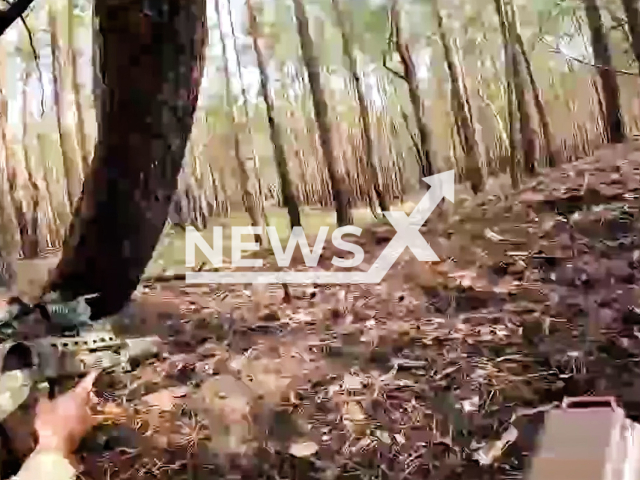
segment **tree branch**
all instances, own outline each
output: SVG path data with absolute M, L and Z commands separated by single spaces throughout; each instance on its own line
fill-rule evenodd
M 0 36 L 2 36 L 6 31 L 17 19 L 22 17 L 22 16 L 32 4 L 34 0 L 17 0 L 13 3 L 11 3 L 8 9 L 0 12 Z
M 383 56 L 383 61 L 382 63 L 384 68 L 392 74 L 398 78 L 405 82 L 407 82 L 407 80 L 405 76 L 401 73 L 395 70 L 387 64 L 387 55 L 386 52 Z
M 631 71 L 615 69 L 616 68 L 591 63 L 568 54 L 564 52 L 560 49 L 553 46 L 544 40 L 541 41 L 549 46 L 551 52 L 557 54 L 562 55 L 568 59 L 576 62 L 583 65 L 595 68 L 600 69 L 610 70 L 617 74 L 623 75 L 634 76 L 640 76 L 639 74 Z

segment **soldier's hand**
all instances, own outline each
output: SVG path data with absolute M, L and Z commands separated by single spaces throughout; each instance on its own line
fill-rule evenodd
M 97 400 L 91 391 L 98 372 L 91 372 L 84 378 L 70 391 L 52 400 L 44 399 L 40 400 L 36 410 L 35 427 L 38 437 L 38 449 L 57 451 L 73 462 L 73 453 L 79 445 L 82 439 L 92 428 L 96 423 L 90 409 L 91 404 Z

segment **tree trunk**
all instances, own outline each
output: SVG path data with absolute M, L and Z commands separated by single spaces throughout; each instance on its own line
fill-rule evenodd
M 291 228 L 301 225 L 301 220 L 298 202 L 296 197 L 287 162 L 285 146 L 283 141 L 281 127 L 275 116 L 275 106 L 271 91 L 269 75 L 260 42 L 260 31 L 257 17 L 253 8 L 252 0 L 247 0 L 247 7 L 249 23 L 249 32 L 252 38 L 260 79 L 261 91 L 266 110 L 270 133 L 270 138 L 273 148 L 274 156 L 284 205 L 287 209 Z
M 14 213 L 18 229 L 17 232 L 20 240 L 19 249 L 24 255 L 31 254 L 30 247 L 32 243 L 32 239 L 31 222 L 33 209 L 31 203 L 31 198 L 24 165 L 19 156 L 15 155 L 15 150 L 11 147 L 8 134 L 9 130 L 7 121 L 8 117 L 8 102 L 4 96 L 1 99 L 2 104 L 0 108 L 0 120 L 4 146 L 5 166 L 7 174 L 7 185 L 11 200 L 11 207 Z M 2 83 L 5 84 L 3 77 Z
M 445 31 L 442 18 L 437 1 L 433 1 L 433 7 L 440 41 L 443 47 L 446 67 L 450 78 L 450 86 L 451 106 L 457 128 L 457 132 L 465 159 L 465 177 L 470 182 L 472 190 L 475 195 L 482 190 L 484 181 L 480 164 L 479 146 L 476 138 L 475 131 L 462 87 L 464 79 L 460 78 L 460 70 L 448 37 Z
M 97 10 L 103 42 L 102 69 L 104 73 L 97 143 L 93 160 L 63 251 L 63 256 L 45 290 L 60 292 L 64 298 L 75 298 L 82 295 L 98 293 L 98 297 L 88 301 L 92 309 L 92 319 L 116 313 L 127 303 L 152 255 L 166 222 L 172 197 L 175 191 L 194 117 L 202 75 L 207 30 L 204 0 L 185 2 L 169 0 L 167 10 L 145 11 L 143 0 L 137 0 L 124 5 L 102 0 L 97 0 Z
M 638 68 L 640 71 L 640 8 L 638 4 L 638 0 L 621 0 L 627 21 L 627 27 L 631 41 L 631 45 Z
M 519 51 L 522 57 L 528 78 L 531 86 L 534 103 L 539 120 L 546 151 L 547 165 L 553 167 L 559 163 L 555 153 L 554 138 L 544 104 L 541 97 L 541 91 L 538 86 L 534 75 L 532 65 L 527 53 L 522 37 L 519 30 L 519 23 L 515 6 L 512 1 L 511 6 L 511 11 L 515 32 L 515 37 Z
M 623 118 L 621 112 L 618 84 L 615 71 L 612 65 L 612 61 L 607 37 L 605 33 L 597 0 L 583 0 L 588 25 L 591 35 L 591 43 L 594 59 L 600 80 L 602 93 L 604 98 L 605 116 L 603 120 L 607 143 L 622 143 L 625 138 Z
M 243 74 L 237 37 L 232 13 L 231 0 L 228 0 L 228 15 L 233 43 L 237 69 L 240 83 L 243 106 L 245 117 L 245 127 L 251 143 L 251 156 L 253 164 L 252 167 L 255 173 L 259 199 L 261 205 L 260 209 L 262 213 L 264 223 L 268 224 L 264 203 L 265 197 L 260 173 L 258 157 L 254 146 L 252 129 L 250 123 L 249 102 Z
M 407 85 L 410 102 L 412 106 L 413 111 L 419 138 L 419 159 L 420 173 L 421 177 L 431 176 L 434 172 L 431 158 L 430 145 L 430 136 L 428 127 L 423 118 L 424 115 L 422 103 L 422 99 L 420 95 L 416 69 L 407 44 L 404 41 L 399 9 L 398 8 L 398 0 L 393 0 L 390 11 L 390 19 L 395 41 L 395 47 L 403 67 L 403 78 Z
M 502 145 L 507 149 L 509 145 L 509 136 L 505 127 L 502 119 L 495 106 L 489 99 L 483 91 L 481 86 L 478 86 L 477 90 L 477 94 L 480 99 L 490 111 L 496 122 L 497 134 L 499 138 Z
M 102 61 L 103 55 L 102 38 L 99 31 L 99 22 L 96 9 L 96 1 L 91 2 L 92 7 L 91 16 L 92 38 L 92 84 L 93 106 L 95 110 L 95 118 L 97 119 L 101 118 L 100 109 L 101 104 L 100 99 L 103 86 L 102 79 L 104 78 L 103 65 Z
M 29 116 L 28 112 L 29 100 L 29 83 L 31 72 L 27 64 L 24 76 L 22 90 L 22 147 L 24 164 L 30 189 L 30 202 L 28 202 L 31 211 L 26 214 L 28 223 L 27 228 L 28 235 L 22 237 L 22 245 L 23 253 L 25 258 L 33 258 L 45 250 L 47 246 L 48 226 L 53 226 L 53 215 L 47 220 L 49 206 L 46 196 L 42 195 L 42 191 L 41 186 L 37 179 L 34 170 L 34 163 L 28 148 L 29 140 Z
M 64 236 L 67 227 L 71 221 L 71 215 L 68 209 L 68 204 L 64 201 L 66 196 L 56 188 L 57 180 L 54 174 L 54 169 L 50 162 L 43 162 L 41 165 L 43 182 L 51 209 L 51 223 L 49 231 L 52 239 L 51 242 L 56 247 L 62 247 Z M 37 135 L 38 152 L 41 158 L 47 158 L 50 147 L 47 142 L 48 136 L 40 131 Z
M 9 146 L 8 142 L 6 114 L 8 110 L 8 102 L 6 96 L 6 46 L 0 44 L 0 283 L 2 287 L 12 290 L 16 285 L 15 262 L 19 256 L 21 244 L 17 219 L 15 213 L 9 182 L 7 155 Z
M 76 200 L 80 197 L 82 185 L 82 177 L 77 164 L 77 159 L 73 150 L 72 141 L 65 129 L 63 123 L 63 119 L 67 118 L 66 103 L 63 97 L 64 93 L 64 87 L 62 63 L 60 56 L 60 47 L 58 31 L 57 19 L 53 10 L 50 6 L 48 9 L 48 21 L 50 32 L 50 43 L 52 63 L 52 73 L 55 110 L 66 183 L 67 193 L 67 201 L 69 206 L 69 210 L 73 211 Z
M 519 158 L 517 144 L 517 131 L 515 123 L 516 112 L 514 102 L 513 75 L 514 63 L 513 46 L 510 39 L 508 26 L 503 0 L 494 0 L 497 15 L 502 38 L 505 63 L 505 94 L 507 101 L 507 121 L 509 128 L 509 147 L 510 163 L 509 168 L 512 186 L 515 190 L 519 185 L 518 158 Z
M 505 11 L 508 24 L 509 38 L 513 58 L 512 67 L 514 92 L 518 111 L 519 123 L 525 172 L 530 175 L 536 174 L 537 166 L 538 151 L 537 137 L 532 124 L 529 104 L 527 100 L 526 83 L 522 68 L 522 57 L 519 51 L 516 47 L 517 43 L 516 35 L 517 29 L 513 15 L 513 10 L 511 0 L 506 0 L 509 4 L 509 8 Z
M 382 212 L 390 210 L 389 204 L 384 192 L 381 184 L 380 171 L 374 156 L 374 148 L 370 117 L 365 97 L 363 84 L 355 56 L 353 50 L 352 42 L 343 11 L 340 4 L 340 0 L 331 0 L 338 25 L 341 32 L 342 40 L 342 52 L 344 57 L 347 62 L 357 99 L 361 124 L 361 139 L 363 143 L 366 166 L 370 177 L 368 185 L 372 187 L 378 202 L 379 207 Z
M 83 107 L 82 106 L 82 98 L 81 87 L 79 79 L 78 54 L 75 45 L 75 37 L 74 0 L 69 0 L 67 5 L 68 13 L 67 25 L 68 31 L 68 46 L 72 88 L 76 117 L 76 135 L 84 174 L 88 173 L 91 153 L 89 145 L 89 140 L 86 132 Z
M 337 223 L 339 227 L 353 224 L 349 201 L 349 194 L 346 188 L 343 174 L 338 166 L 338 161 L 335 156 L 332 143 L 332 136 L 328 106 L 323 87 L 321 83 L 319 62 L 314 50 L 314 42 L 309 31 L 309 24 L 304 5 L 302 0 L 293 0 L 293 2 L 302 57 L 306 70 L 312 98 L 319 139 L 322 149 L 325 162 L 328 170 L 337 217 Z
M 220 0 L 214 0 L 214 5 L 218 22 L 218 29 L 224 63 L 223 68 L 225 79 L 226 96 L 227 108 L 232 120 L 232 124 L 234 151 L 238 167 L 241 187 L 243 191 L 243 203 L 246 211 L 250 218 L 252 225 L 261 229 L 261 233 L 255 235 L 255 241 L 262 245 L 266 245 L 267 239 L 263 221 L 264 215 L 264 204 L 260 194 L 255 166 L 252 159 L 244 160 L 241 145 L 240 132 L 234 105 L 234 99 L 228 62 L 227 50 L 221 23 Z

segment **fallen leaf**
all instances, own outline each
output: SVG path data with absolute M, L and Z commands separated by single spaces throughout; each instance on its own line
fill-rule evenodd
M 179 386 L 161 390 L 157 392 L 147 395 L 141 401 L 152 407 L 158 408 L 165 411 L 172 410 L 178 402 L 177 399 L 185 397 L 189 391 L 189 388 L 185 386 Z
M 300 442 L 291 444 L 289 448 L 289 453 L 294 456 L 301 458 L 309 457 L 316 453 L 319 449 L 318 445 L 314 442 L 310 441 Z

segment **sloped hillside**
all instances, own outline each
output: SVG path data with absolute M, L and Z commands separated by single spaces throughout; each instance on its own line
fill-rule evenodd
M 433 215 L 422 231 L 442 261 L 422 264 L 407 250 L 379 285 L 323 286 L 219 286 L 147 285 L 120 328 L 161 334 L 166 340 L 167 354 L 162 361 L 144 366 L 106 398 L 103 405 L 104 421 L 86 452 L 85 465 L 89 478 L 320 478 L 324 479 L 371 478 L 519 478 L 545 408 L 567 395 L 615 394 L 633 416 L 640 416 L 640 358 L 638 284 L 640 273 L 640 198 L 640 142 L 600 150 L 594 157 L 547 171 L 519 191 L 499 196 L 486 195 L 457 209 L 450 217 Z M 371 261 L 393 236 L 393 228 L 376 224 L 360 237 Z M 512 424 L 520 434 L 503 452 L 499 441 Z

